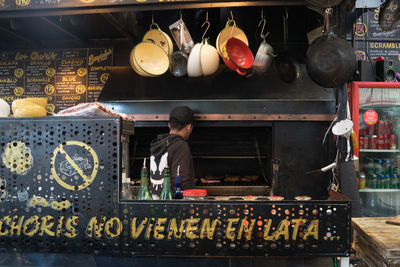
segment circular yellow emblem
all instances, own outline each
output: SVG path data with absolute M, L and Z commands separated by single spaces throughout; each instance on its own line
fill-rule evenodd
M 49 67 L 49 68 L 46 69 L 46 75 L 50 77 L 54 76 L 56 72 L 54 68 Z
M 87 73 L 87 69 L 85 68 L 79 68 L 77 71 L 77 75 L 83 77 L 81 76 L 85 76 Z
M 47 95 L 50 95 L 54 93 L 55 91 L 55 87 L 51 84 L 49 84 L 45 86 L 44 90 Z
M 24 72 L 25 71 L 21 68 L 16 68 L 14 71 L 14 73 L 15 77 L 19 78 L 23 76 Z
M 94 180 L 98 172 L 99 162 L 96 152 L 88 145 L 79 141 L 68 141 L 63 144 L 60 144 L 54 151 L 51 160 L 51 172 L 58 184 L 69 190 L 79 191 L 89 186 Z M 56 157 L 63 161 L 56 165 Z M 89 170 L 92 169 L 91 173 L 87 174 Z M 59 167 L 56 171 L 56 166 Z M 91 159 L 87 158 L 91 156 Z
M 77 94 L 81 94 L 85 93 L 86 89 L 85 85 L 80 84 L 76 86 L 75 90 Z
M 24 89 L 21 87 L 15 87 L 14 89 L 14 93 L 16 96 L 20 96 L 24 93 Z
M 109 76 L 109 73 L 103 73 L 100 77 L 100 81 L 105 84 L 108 80 Z

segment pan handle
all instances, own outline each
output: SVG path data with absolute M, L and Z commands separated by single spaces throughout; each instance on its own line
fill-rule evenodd
M 323 31 L 324 35 L 330 35 L 331 31 L 330 24 L 330 18 L 328 18 L 332 15 L 333 9 L 331 8 L 326 8 L 324 14 L 324 27 Z
M 247 74 L 247 71 L 241 70 L 240 68 L 236 68 L 236 71 L 239 75 L 244 76 Z

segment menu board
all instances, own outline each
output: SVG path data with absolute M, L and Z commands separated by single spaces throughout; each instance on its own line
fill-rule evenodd
M 97 101 L 99 95 L 110 75 L 113 63 L 113 53 L 112 48 L 88 48 L 84 49 L 27 50 L 0 51 L 0 98 L 10 102 L 16 99 L 28 97 L 48 97 L 48 112 L 56 112 L 80 103 Z

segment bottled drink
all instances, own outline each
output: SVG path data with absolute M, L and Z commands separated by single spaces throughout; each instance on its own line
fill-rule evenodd
M 384 174 L 389 176 L 390 178 L 392 171 L 391 161 L 390 160 L 386 160 L 385 163 L 384 170 Z
M 365 189 L 366 185 L 366 176 L 364 172 L 363 171 L 360 175 L 359 184 L 359 189 Z
M 376 174 L 372 174 L 371 176 L 370 183 L 370 188 L 375 189 L 377 188 L 377 184 L 378 176 Z
M 396 174 L 394 174 L 392 178 L 391 184 L 391 188 L 394 189 L 399 189 L 399 176 Z
M 181 186 L 181 178 L 179 173 L 180 167 L 180 165 L 178 165 L 177 171 L 177 175 L 175 176 L 174 185 L 174 195 L 175 199 L 182 199 L 183 197 L 183 192 Z
M 160 197 L 160 199 L 164 200 L 168 200 L 173 199 L 173 193 L 172 193 L 170 177 L 171 177 L 170 170 L 168 166 L 169 165 L 166 165 L 163 172 L 164 172 L 164 179 L 162 191 Z
M 376 187 L 378 189 L 384 189 L 384 185 L 385 175 L 381 174 L 381 176 L 380 174 L 377 180 Z
M 375 170 L 375 174 L 379 176 L 380 175 L 384 174 L 383 166 L 383 162 L 382 160 L 378 160 L 377 162 L 376 160 Z
M 151 200 L 152 198 L 149 188 L 149 182 L 148 171 L 146 167 L 146 159 L 145 157 L 143 164 L 143 166 L 141 170 L 141 182 L 139 190 L 137 197 L 138 200 Z
M 388 174 L 386 175 L 385 176 L 384 180 L 384 184 L 383 188 L 385 189 L 389 189 L 391 188 L 391 184 L 390 175 Z

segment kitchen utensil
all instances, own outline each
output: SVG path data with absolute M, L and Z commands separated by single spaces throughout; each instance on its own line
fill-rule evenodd
M 331 88 L 340 86 L 351 80 L 356 69 L 357 65 L 354 50 L 345 40 L 338 38 L 332 36 L 330 27 L 329 18 L 332 13 L 332 8 L 326 8 L 324 15 L 324 31 L 323 35 L 315 40 L 308 49 L 307 54 L 306 65 L 309 76 L 315 83 L 323 87 Z
M 254 60 L 253 56 L 250 50 L 246 44 L 242 41 L 236 38 L 232 37 L 228 41 L 222 50 L 222 57 L 225 64 L 232 70 L 236 71 L 238 74 L 243 76 L 246 75 L 248 69 L 252 67 Z
M 131 66 L 137 74 L 138 74 L 145 77 L 157 77 L 154 75 L 152 75 L 141 70 L 139 66 L 138 66 L 136 61 L 134 57 L 134 49 L 132 49 L 130 55 L 130 64 Z
M 254 60 L 253 69 L 257 74 L 261 74 L 266 72 L 272 63 L 274 56 L 275 58 L 273 47 L 267 43 L 265 39 L 266 37 L 269 33 L 265 34 L 264 35 L 265 24 L 266 26 L 266 21 L 262 11 L 261 20 L 258 26 L 259 28 L 262 23 L 262 28 L 260 34 L 262 41 L 258 49 Z
M 169 55 L 171 55 L 173 51 L 173 44 L 171 38 L 164 32 L 163 32 L 157 24 L 153 22 L 150 26 L 150 30 L 146 32 L 142 39 L 143 41 L 148 40 L 150 40 L 155 44 L 163 48 L 164 51 Z
M 182 18 L 182 13 L 180 19 L 169 26 L 170 31 L 179 49 L 180 50 L 186 53 L 190 53 L 194 45 L 194 43 L 190 34 Z
M 222 56 L 222 51 L 229 39 L 233 37 L 240 40 L 246 44 L 247 47 L 248 45 L 248 40 L 246 35 L 241 29 L 236 26 L 236 23 L 233 18 L 232 11 L 231 13 L 231 17 L 227 22 L 225 28 L 221 31 L 217 37 L 216 44 L 216 48 L 219 54 Z
M 187 64 L 187 73 L 189 77 L 199 77 L 203 75 L 202 70 L 200 62 L 200 52 L 202 44 L 200 43 L 196 43 L 198 44 L 195 44 L 190 53 Z
M 187 74 L 187 69 L 188 55 L 181 50 L 179 50 L 175 52 L 170 56 L 170 72 L 176 77 L 181 77 Z M 179 42 L 178 47 L 182 48 L 183 46 L 183 40 L 184 36 L 183 23 L 178 26 L 180 27 Z
M 164 49 L 150 41 L 145 41 L 140 43 L 134 48 L 133 53 L 133 58 L 137 64 L 138 68 L 142 71 L 148 74 L 156 76 L 160 75 L 164 73 L 168 70 L 169 66 L 169 59 L 167 54 Z
M 336 168 L 337 165 L 336 162 L 334 162 L 318 170 L 316 170 L 310 171 L 305 173 L 308 175 L 319 175 L 326 172 L 326 171 L 330 170 L 334 168 Z
M 400 0 L 388 0 L 380 7 L 379 12 L 379 25 L 383 31 L 388 31 L 394 29 L 395 26 L 399 23 L 400 19 Z
M 283 26 L 284 30 L 283 34 L 284 38 L 283 41 L 284 49 L 283 53 L 279 54 L 275 62 L 276 68 L 278 72 L 281 79 L 282 80 L 288 83 L 291 83 L 298 79 L 301 75 L 301 70 L 298 62 L 288 51 L 287 43 L 288 39 L 288 13 L 285 8 L 285 13 L 283 16 Z
M 350 158 L 351 153 L 350 138 L 353 128 L 353 122 L 349 119 L 344 119 L 335 124 L 332 128 L 333 135 L 334 134 L 346 138 L 347 142 L 347 155 L 345 161 L 348 161 Z

